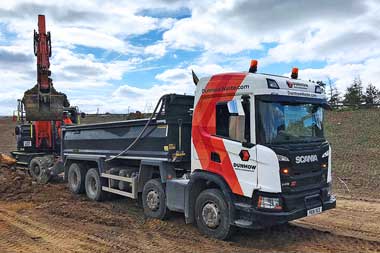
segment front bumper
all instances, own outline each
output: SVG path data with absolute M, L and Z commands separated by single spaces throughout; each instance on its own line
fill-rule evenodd
M 254 229 L 258 229 L 272 226 L 281 224 L 297 219 L 307 216 L 307 210 L 314 207 L 308 207 L 305 203 L 300 203 L 296 209 L 289 211 L 265 211 L 258 209 L 253 206 L 239 203 L 235 203 L 235 220 L 234 225 L 241 227 Z M 322 212 L 336 207 L 336 200 L 335 196 L 331 195 L 325 200 L 320 202 L 322 206 Z

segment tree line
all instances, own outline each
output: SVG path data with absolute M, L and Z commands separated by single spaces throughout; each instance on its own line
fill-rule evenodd
M 333 107 L 345 105 L 352 106 L 367 106 L 380 105 L 380 90 L 375 87 L 372 83 L 368 83 L 368 84 L 364 89 L 363 83 L 359 75 L 358 77 L 355 77 L 350 86 L 348 86 L 343 94 L 341 94 L 334 84 L 330 78 L 328 78 L 328 85 L 322 82 L 318 82 L 324 86 L 329 86 L 329 90 L 328 94 L 329 102 Z

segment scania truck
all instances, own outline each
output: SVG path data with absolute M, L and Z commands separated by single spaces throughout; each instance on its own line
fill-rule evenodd
M 227 239 L 235 227 L 258 229 L 321 213 L 336 206 L 336 200 L 331 191 L 331 148 L 324 135 L 323 118 L 325 109 L 329 108 L 323 89 L 318 83 L 298 79 L 298 69 L 294 68 L 290 77 L 257 73 L 257 61 L 253 60 L 248 72 L 218 74 L 200 79 L 193 73 L 193 77 L 196 87 L 194 96 L 171 94 L 162 96 L 149 119 L 67 126 L 62 131 L 63 138 L 61 152 L 69 189 L 75 194 L 86 193 L 90 200 L 101 201 L 112 193 L 139 200 L 147 217 L 162 219 L 168 218 L 171 212 L 183 212 L 187 223 L 195 223 L 202 234 L 219 239 Z

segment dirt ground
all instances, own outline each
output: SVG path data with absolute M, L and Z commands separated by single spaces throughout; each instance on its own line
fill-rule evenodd
M 0 253 L 15 252 L 187 252 L 380 252 L 380 215 L 379 178 L 380 168 L 377 155 L 379 151 L 378 141 L 380 134 L 366 126 L 358 126 L 363 130 L 359 134 L 349 120 L 360 116 L 360 112 L 337 114 L 329 114 L 327 123 L 328 137 L 335 149 L 334 174 L 335 191 L 338 195 L 337 208 L 319 215 L 298 220 L 289 224 L 258 231 L 238 229 L 230 241 L 224 242 L 207 238 L 199 234 L 195 226 L 185 224 L 183 214 L 175 214 L 167 221 L 146 219 L 141 209 L 135 201 L 123 198 L 116 198 L 100 203 L 87 200 L 84 195 L 74 195 L 69 192 L 65 183 L 56 180 L 46 185 L 36 185 L 25 171 L 0 168 Z M 0 152 L 8 152 L 15 147 L 13 134 L 14 124 L 9 118 L 0 119 Z M 376 112 L 379 117 L 373 119 L 372 111 L 370 116 L 362 113 L 360 117 L 369 117 L 369 120 L 376 121 L 380 119 L 380 113 Z M 374 135 L 370 138 L 364 138 L 362 132 Z M 350 144 L 348 143 L 356 144 L 349 149 L 343 147 Z M 362 158 L 354 154 L 361 149 Z M 354 179 L 359 176 L 363 178 L 359 181 Z M 349 190 L 339 180 L 344 181 Z
M 303 219 L 290 224 L 259 231 L 243 230 L 238 230 L 228 243 L 202 237 L 193 225 L 185 225 L 182 214 L 175 214 L 167 221 L 145 219 L 141 210 L 133 200 L 119 198 L 100 203 L 88 201 L 85 196 L 72 195 L 67 189 L 65 184 L 61 182 L 53 182 L 46 185 L 38 185 L 33 183 L 27 173 L 18 170 L 0 169 L 0 252 L 380 252 L 380 201 L 374 200 L 358 200 L 339 198 L 337 208 L 320 215 Z

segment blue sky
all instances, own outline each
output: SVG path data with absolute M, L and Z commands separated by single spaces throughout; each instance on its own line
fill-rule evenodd
M 164 0 L 118 1 L 99 1 L 71 0 L 50 2 L 35 0 L 19 0 L 0 4 L 0 67 L 3 92 L 0 102 L 0 115 L 9 115 L 16 107 L 16 99 L 22 97 L 24 91 L 35 84 L 35 60 L 32 41 L 33 29 L 37 29 L 37 14 L 46 14 L 47 29 L 52 32 L 53 55 L 50 60 L 54 85 L 58 90 L 67 94 L 72 104 L 89 113 L 94 112 L 99 108 L 100 112 L 126 112 L 127 108 L 144 111 L 149 104 L 154 104 L 162 94 L 171 92 L 191 94 L 194 89 L 191 77 L 191 68 L 201 77 L 222 72 L 247 71 L 251 59 L 259 59 L 259 72 L 288 75 L 292 67 L 299 67 L 301 78 L 326 81 L 329 77 L 339 90 L 343 91 L 356 76 L 360 75 L 365 85 L 370 82 L 380 87 L 380 59 L 379 2 L 374 0 L 358 1 L 339 0 L 305 1 L 278 0 L 258 1 L 253 0 L 197 1 Z

